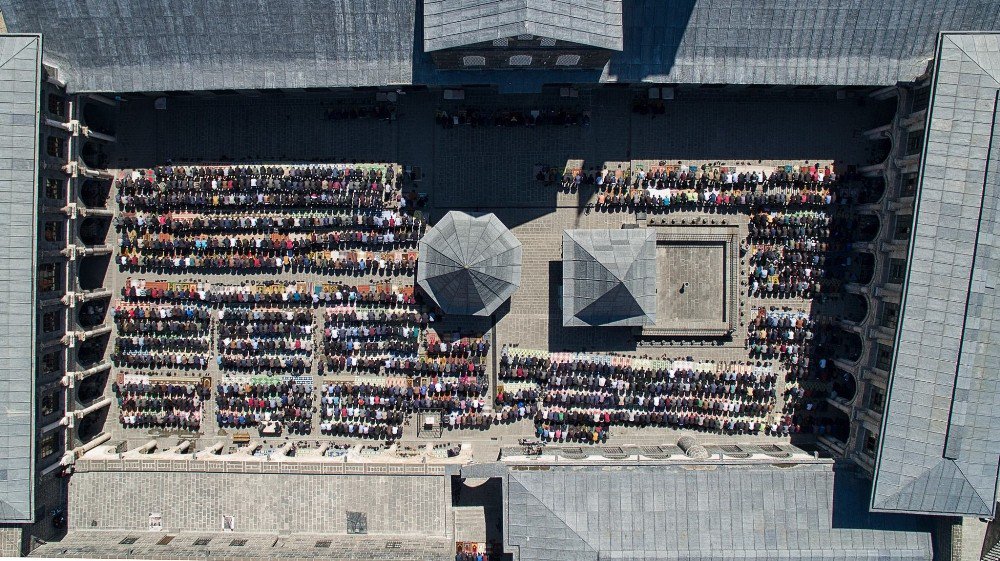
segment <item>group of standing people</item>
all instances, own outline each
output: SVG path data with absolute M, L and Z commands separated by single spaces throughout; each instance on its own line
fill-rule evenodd
M 733 211 L 786 207 L 821 208 L 837 202 L 840 186 L 836 174 L 828 167 L 821 168 L 814 166 L 794 170 L 778 169 L 772 171 L 756 170 L 739 172 L 729 166 L 663 166 L 650 170 L 612 169 L 568 171 L 563 175 L 563 190 L 573 191 L 589 185 L 597 188 L 595 209 L 611 211 L 644 211 L 657 212 L 678 208 L 690 210 L 705 210 L 722 206 Z
M 584 357 L 570 361 L 555 361 L 546 356 L 505 352 L 501 355 L 499 376 L 502 381 L 510 381 L 511 389 L 503 388 L 497 392 L 497 403 L 517 412 L 516 420 L 531 412 L 535 420 L 537 435 L 543 439 L 599 442 L 607 438 L 607 429 L 612 425 L 689 427 L 728 433 L 753 434 L 766 430 L 765 420 L 773 412 L 776 401 L 777 374 L 770 363 L 754 362 L 707 364 L 696 365 L 687 361 L 664 362 L 654 368 L 612 363 L 597 355 L 591 359 Z
M 122 211 L 117 224 L 119 235 L 118 265 L 135 270 L 186 270 L 237 269 L 250 272 L 297 271 L 328 271 L 340 274 L 411 274 L 416 266 L 416 244 L 426 227 L 421 219 L 398 211 L 401 199 L 401 173 L 391 166 L 366 168 L 311 166 L 300 168 L 266 167 L 204 168 L 158 168 L 146 173 L 135 173 L 119 178 L 117 196 Z
M 248 383 L 235 381 L 218 383 L 216 401 L 217 407 L 216 418 L 220 428 L 243 428 L 255 426 L 274 434 L 280 434 L 285 431 L 298 435 L 307 435 L 311 433 L 314 401 L 312 386 L 291 381 Z
M 208 367 L 210 356 L 210 311 L 206 307 L 193 304 L 174 304 L 132 303 L 120 302 L 114 308 L 112 314 L 118 334 L 111 357 L 116 366 L 138 369 L 157 369 L 202 370 Z
M 119 412 L 119 421 L 124 428 L 154 428 L 198 432 L 201 427 L 204 401 L 210 398 L 211 390 L 194 384 L 152 383 L 142 381 L 134 382 L 113 383 L 112 388 L 117 400 Z

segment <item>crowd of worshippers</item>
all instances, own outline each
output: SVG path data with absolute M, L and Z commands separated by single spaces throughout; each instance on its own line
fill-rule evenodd
M 823 414 L 827 407 L 825 400 L 829 385 L 829 375 L 826 359 L 815 360 L 816 348 L 814 333 L 817 323 L 806 311 L 784 308 L 759 308 L 748 324 L 747 344 L 751 357 L 780 360 L 788 370 L 782 415 L 768 426 L 768 432 L 781 435 L 803 432 L 824 433 L 829 423 Z
M 420 322 L 421 316 L 419 310 L 400 308 L 371 308 L 359 310 L 352 306 L 342 306 L 325 309 L 324 338 L 325 352 L 328 360 L 338 360 L 345 363 L 350 359 L 361 357 L 372 358 L 391 356 L 416 357 L 423 331 Z
M 318 369 L 321 375 L 325 372 L 333 373 L 345 371 L 358 373 L 362 372 L 383 373 L 401 376 L 411 376 L 460 375 L 485 377 L 485 366 L 481 360 L 461 357 L 438 357 L 413 355 L 409 356 L 402 356 L 390 353 L 370 354 L 354 354 L 349 356 L 328 353 Z
M 462 336 L 458 333 L 451 334 L 450 340 L 445 340 L 433 332 L 429 332 L 425 341 L 425 353 L 430 356 L 441 356 L 464 357 L 471 359 L 475 357 L 483 357 L 489 352 L 490 344 L 486 338 L 473 336 Z
M 267 208 L 282 207 L 327 209 L 340 208 L 379 209 L 397 204 L 401 195 L 402 169 L 392 167 L 310 166 L 288 168 L 271 166 L 227 167 L 178 167 L 166 166 L 155 168 L 147 173 L 133 172 L 117 180 L 116 200 L 123 212 L 145 210 L 160 212 L 170 209 L 195 210 L 210 208 L 246 211 L 253 207 Z
M 835 367 L 827 356 L 841 356 L 844 352 L 843 344 L 852 345 L 849 339 L 845 340 L 838 329 L 831 329 L 829 324 L 836 320 L 820 315 L 813 323 L 815 336 L 809 342 L 815 350 L 810 354 L 803 355 L 797 362 L 789 365 L 785 389 L 783 415 L 781 422 L 786 432 L 811 432 L 817 434 L 834 434 L 843 439 L 847 437 L 844 417 L 835 409 L 830 409 L 827 397 L 855 393 L 850 375 Z
M 750 220 L 748 240 L 750 244 L 749 262 L 751 267 L 748 291 L 750 295 L 764 297 L 770 296 L 785 297 L 794 296 L 809 298 L 821 292 L 828 286 L 825 282 L 828 276 L 825 267 L 828 253 L 836 247 L 829 241 L 831 219 L 824 212 L 762 212 L 753 215 Z
M 387 284 L 372 285 L 361 291 L 353 287 L 331 284 L 323 287 L 330 296 L 324 301 L 334 304 L 324 310 L 323 340 L 324 344 L 324 362 L 320 364 L 320 373 L 348 370 L 376 370 L 388 362 L 416 358 L 425 327 L 432 319 L 410 288 L 398 289 Z
M 376 282 L 373 278 L 368 284 L 352 285 L 340 283 L 326 283 L 310 287 L 308 283 L 275 281 L 245 282 L 239 285 L 215 285 L 208 283 L 192 281 L 182 282 L 152 281 L 128 278 L 122 289 L 122 297 L 131 300 L 149 300 L 171 302 L 185 302 L 192 301 L 216 304 L 286 304 L 309 305 L 332 304 L 348 306 L 356 306 L 364 304 L 376 304 L 387 306 L 418 305 L 420 301 L 411 287 L 397 287 L 387 280 Z
M 485 357 L 491 346 L 486 338 L 476 335 L 463 336 L 459 331 L 451 333 L 447 340 L 434 331 L 429 331 L 424 342 L 424 351 L 426 356 L 438 359 L 460 359 L 470 365 L 478 364 L 481 372 Z M 496 412 L 484 412 L 485 400 L 480 397 L 454 402 L 450 410 L 442 411 L 442 424 L 451 430 L 458 429 L 476 429 L 485 430 L 500 420 Z
M 270 309 L 262 308 L 234 308 L 229 307 L 218 310 L 218 352 L 217 359 L 220 369 L 242 371 L 304 372 L 311 369 L 313 352 L 313 318 L 311 308 L 297 308 Z
M 201 429 L 203 405 L 204 401 L 211 398 L 211 390 L 200 385 L 151 382 L 126 382 L 120 383 L 116 382 L 111 385 L 117 400 L 121 425 L 126 428 L 149 428 L 172 429 L 197 432 Z
M 419 411 L 440 413 L 443 426 L 451 428 L 490 427 L 494 420 L 493 415 L 483 413 L 488 385 L 483 358 L 490 347 L 482 337 L 464 337 L 454 334 L 451 341 L 445 342 L 433 331 L 424 333 L 419 314 L 415 310 L 404 308 L 389 311 L 395 323 L 381 333 L 377 327 L 344 323 L 344 310 L 336 308 L 327 309 L 327 367 L 333 372 L 370 369 L 377 370 L 398 380 L 408 380 L 408 385 L 392 384 L 324 385 L 323 430 L 331 434 L 392 439 L 400 437 L 406 414 Z M 385 341 L 385 335 L 404 338 L 405 346 L 392 341 L 380 347 L 370 344 Z M 367 345 L 358 345 L 356 339 L 366 337 L 370 339 Z M 421 340 L 424 346 L 425 356 L 417 357 Z M 359 310 L 348 309 L 354 318 Z
M 569 108 L 551 108 L 535 110 L 507 109 L 494 110 L 463 107 L 459 109 L 450 111 L 441 109 L 435 111 L 435 120 L 437 124 L 445 128 L 452 128 L 458 126 L 482 127 L 487 126 L 501 127 L 542 126 L 546 125 L 563 126 L 589 126 L 591 119 L 590 112 Z
M 498 404 L 517 409 L 515 420 L 526 417 L 520 410 L 531 411 L 528 402 L 537 405 L 534 414 L 537 436 L 546 440 L 597 442 L 607 438 L 607 428 L 612 425 L 643 426 L 667 426 L 743 434 L 755 434 L 769 430 L 764 421 L 775 408 L 777 375 L 768 363 L 747 362 L 720 364 L 709 370 L 679 363 L 675 366 L 654 369 L 617 365 L 586 360 L 555 362 L 545 357 L 525 356 L 503 352 L 501 357 L 499 379 L 538 385 L 536 389 L 497 393 Z
M 199 171 L 155 170 L 152 175 L 135 173 L 119 179 L 119 200 L 122 210 L 117 223 L 120 243 L 118 264 L 133 269 L 181 269 L 224 268 L 257 271 L 291 270 L 296 271 L 316 270 L 350 274 L 412 274 L 416 265 L 416 245 L 425 227 L 423 220 L 394 209 L 402 201 L 394 169 L 348 170 L 324 167 L 312 167 L 295 170 L 277 169 L 278 173 L 240 168 L 207 168 Z
M 497 390 L 494 401 L 494 408 L 497 413 L 497 423 L 505 424 L 528 419 L 534 419 L 539 410 L 538 404 L 540 396 L 540 392 L 537 388 L 513 387 L 508 388 L 506 384 L 499 384 Z
M 207 368 L 209 363 L 210 343 L 210 309 L 199 305 L 118 303 L 112 313 L 118 335 L 112 355 L 112 359 L 116 366 L 133 368 L 199 370 Z
M 323 385 L 321 394 L 322 414 L 320 429 L 323 433 L 336 436 L 353 436 L 383 440 L 395 440 L 402 436 L 403 426 L 411 413 L 438 411 L 451 428 L 469 427 L 485 407 L 486 383 L 482 380 L 474 377 L 462 376 L 458 378 L 441 378 L 418 386 L 386 385 L 367 383 L 356 384 L 332 383 Z M 492 424 L 492 416 L 482 415 L 483 420 L 478 420 L 477 426 L 484 428 Z
M 151 255 L 135 250 L 123 250 L 118 259 L 120 265 L 134 271 L 213 269 L 238 270 L 245 272 L 275 272 L 283 270 L 294 272 L 317 272 L 330 274 L 362 276 L 375 274 L 384 276 L 401 275 L 411 275 L 416 271 L 417 252 L 397 250 L 378 252 L 358 250 L 343 251 L 337 250 L 317 250 L 295 255 L 278 255 L 273 252 L 246 248 L 236 248 L 234 252 L 223 255 L 204 256 L 191 253 Z
M 204 253 L 251 249 L 275 252 L 300 252 L 317 249 L 347 249 L 354 248 L 379 249 L 411 246 L 420 239 L 423 232 L 422 223 L 414 226 L 391 225 L 394 211 L 378 211 L 377 226 L 374 214 L 364 213 L 338 217 L 327 225 L 310 227 L 252 225 L 256 220 L 245 218 L 241 220 L 216 219 L 214 227 L 164 230 L 161 226 L 147 227 L 150 223 L 135 219 L 134 215 L 124 217 L 118 224 L 121 235 L 120 246 L 124 252 L 134 249 L 160 251 L 193 250 Z M 299 222 L 297 218 L 287 215 L 277 221 Z M 221 227 L 221 223 L 228 223 L 228 228 Z M 390 217 L 382 217 L 385 212 Z
M 192 213 L 172 210 L 160 213 L 144 212 L 133 212 L 123 213 L 116 218 L 118 227 L 156 233 L 216 232 L 234 232 L 238 231 L 267 232 L 278 230 L 284 232 L 299 231 L 308 232 L 343 229 L 340 233 L 373 232 L 377 235 L 385 233 L 395 233 L 397 238 L 405 239 L 415 231 L 421 232 L 425 226 L 424 219 L 393 210 L 381 210 L 377 212 L 361 209 L 337 214 L 306 211 L 283 214 L 265 211 L 222 214 Z
M 801 360 L 808 360 L 812 353 L 815 321 L 806 311 L 774 307 L 767 308 L 759 308 L 748 324 L 748 335 L 746 344 L 752 358 L 771 359 L 779 359 L 791 366 L 796 366 Z
M 676 208 L 693 209 L 720 207 L 826 207 L 841 199 L 841 183 L 832 169 L 814 167 L 797 171 L 781 169 L 770 172 L 758 171 L 738 172 L 731 168 L 711 167 L 705 165 L 692 170 L 688 167 L 632 171 L 627 169 L 571 170 L 564 173 L 562 184 L 564 190 L 572 192 L 584 186 L 595 186 L 597 193 L 594 207 L 603 210 L 660 211 Z
M 455 561 L 489 561 L 489 555 L 484 553 L 480 551 L 461 551 L 457 553 L 456 552 Z
M 836 424 L 838 416 L 830 414 L 830 405 L 826 398 L 833 397 L 844 397 L 849 399 L 856 390 L 856 386 L 848 373 L 832 367 L 826 359 L 820 359 L 810 376 L 789 381 L 786 387 L 784 398 L 785 404 L 783 409 L 789 432 L 813 432 L 817 434 L 825 434 L 831 431 Z
M 451 419 L 450 427 L 471 426 L 473 417 L 483 411 L 488 385 L 483 377 L 461 375 L 457 376 L 438 376 L 418 385 L 385 384 L 365 383 L 355 384 L 331 382 L 322 386 L 321 393 L 322 410 L 320 427 L 323 433 L 338 436 L 352 436 L 389 440 L 395 440 L 402 435 L 403 426 L 411 413 L 426 412 L 439 412 L 445 420 Z M 478 426 L 486 427 L 493 423 L 482 421 Z
M 225 381 L 218 384 L 216 399 L 217 408 L 216 419 L 220 428 L 232 428 L 259 427 L 263 433 L 280 434 L 284 432 L 299 435 L 308 435 L 312 432 L 313 402 L 313 390 L 311 386 L 290 381 L 281 381 L 250 383 L 243 383 L 235 381 Z
M 320 396 L 321 408 L 320 431 L 327 435 L 378 439 L 391 441 L 400 438 L 409 413 L 413 409 L 411 396 L 408 400 L 402 388 L 365 384 L 322 384 Z

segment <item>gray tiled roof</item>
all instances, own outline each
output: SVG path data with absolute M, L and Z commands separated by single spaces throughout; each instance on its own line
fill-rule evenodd
M 656 321 L 656 230 L 643 228 L 639 229 L 625 229 L 565 230 L 563 234 L 563 326 L 631 326 L 654 325 Z
M 79 0 L 0 0 L 0 6 L 10 30 L 44 33 L 46 62 L 57 63 L 70 91 L 144 91 L 261 88 L 296 88 L 320 86 L 367 86 L 411 83 L 415 16 L 413 0 L 224 0 L 181 2 L 170 0 L 113 0 L 98 2 Z
M 487 316 L 491 314 L 513 294 L 520 284 L 522 245 L 494 214 L 473 215 L 451 210 L 419 241 L 419 265 L 417 277 L 418 284 L 438 305 L 447 314 Z
M 871 506 L 877 510 L 989 516 L 995 511 L 998 468 L 1000 464 L 1000 317 L 1000 302 L 996 294 L 1000 273 L 1000 236 L 998 205 L 1000 198 L 1000 143 L 994 133 L 998 124 L 997 97 L 1000 87 L 1000 34 L 944 34 L 940 38 L 913 230 L 887 403 L 881 434 Z
M 867 513 L 867 482 L 853 471 L 834 468 L 830 462 L 778 467 L 770 464 L 683 466 L 559 466 L 511 468 L 505 480 L 505 544 L 518 548 L 521 561 L 627 559 L 691 561 L 698 560 L 777 559 L 800 560 L 932 560 L 932 528 L 927 518 Z
M 0 172 L 0 330 L 4 338 L 0 348 L 0 523 L 30 522 L 33 517 L 33 480 L 34 386 L 35 280 L 38 124 L 41 39 L 36 35 L 0 35 Z
M 623 8 L 624 52 L 613 54 L 605 79 L 677 83 L 894 85 L 898 81 L 910 81 L 924 73 L 940 31 L 1000 30 L 1000 3 L 990 0 L 886 0 L 877 3 L 847 2 L 840 0 L 785 0 L 769 2 L 754 0 L 631 0 Z
M 171 533 L 140 531 L 127 532 L 102 530 L 74 529 L 61 539 L 42 544 L 32 550 L 28 556 L 38 558 L 83 558 L 231 560 L 238 559 L 314 559 L 346 561 L 368 561 L 373 559 L 372 551 L 379 551 L 378 559 L 388 561 L 438 561 L 451 558 L 454 551 L 454 541 L 442 538 L 408 535 L 395 536 L 319 534 L 315 535 L 297 534 L 286 535 L 270 534 L 191 532 Z
M 626 0 L 621 3 L 621 29 L 606 34 L 621 43 L 603 74 L 578 70 L 517 70 L 437 71 L 424 48 L 424 23 L 417 23 L 417 0 L 334 0 L 317 4 L 308 0 L 220 0 L 178 3 L 167 0 L 0 0 L 8 29 L 19 32 L 41 32 L 46 35 L 46 59 L 60 65 L 70 91 L 147 91 L 409 84 L 446 85 L 468 83 L 562 83 L 602 81 L 680 83 L 891 85 L 921 76 L 934 51 L 937 34 L 943 30 L 1000 30 L 1000 3 L 990 0 L 891 0 L 862 4 L 837 0 L 784 0 L 775 3 L 752 0 Z M 554 14 L 566 4 L 589 13 L 592 0 L 583 5 L 555 0 L 513 0 L 518 5 L 548 6 L 537 10 Z M 491 14 L 511 0 L 462 0 L 467 10 Z M 460 22 L 460 36 L 481 34 L 483 21 Z M 458 0 L 427 1 L 426 12 L 432 29 L 437 6 Z M 545 25 L 538 35 L 562 33 L 567 27 Z M 586 18 L 570 21 L 573 26 L 594 25 Z M 584 35 L 597 42 L 590 32 L 572 34 L 579 42 Z M 430 42 L 438 32 L 429 28 Z
M 424 4 L 424 48 L 427 52 L 525 35 L 538 36 L 585 45 L 620 51 L 622 47 L 622 0 L 422 0 Z

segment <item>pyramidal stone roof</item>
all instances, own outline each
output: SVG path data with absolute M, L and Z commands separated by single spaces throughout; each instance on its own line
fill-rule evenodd
M 419 241 L 419 267 L 417 277 L 418 284 L 438 305 L 447 314 L 486 316 L 491 314 L 516 291 L 520 284 L 522 249 L 521 243 L 494 214 L 474 215 L 451 210 Z
M 656 232 L 650 229 L 621 229 L 617 230 L 565 230 L 563 237 L 563 326 L 632 326 L 653 325 L 656 321 Z
M 939 38 L 913 227 L 911 237 L 885 415 L 882 423 L 871 504 L 873 510 L 947 515 L 992 516 L 995 511 L 1000 451 L 1000 297 L 996 294 L 1000 273 L 1000 145 L 995 136 L 1000 120 L 997 101 L 1000 94 L 1000 33 L 944 33 Z

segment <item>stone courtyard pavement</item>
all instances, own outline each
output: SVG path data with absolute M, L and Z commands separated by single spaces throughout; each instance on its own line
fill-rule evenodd
M 679 91 L 664 113 L 654 117 L 632 113 L 631 101 L 645 92 L 613 87 L 580 92 L 576 98 L 562 98 L 557 88 L 540 94 L 500 96 L 491 90 L 469 89 L 464 101 L 445 101 L 440 91 L 411 91 L 398 96 L 396 120 L 324 120 L 324 111 L 333 107 L 373 103 L 374 94 L 286 94 L 279 96 L 171 97 L 164 110 L 155 110 L 152 99 L 140 98 L 124 102 L 111 165 L 120 168 L 138 168 L 166 163 L 319 162 L 397 162 L 420 172 L 415 187 L 430 199 L 426 211 L 433 222 L 450 209 L 495 212 L 524 245 L 522 287 L 495 315 L 493 354 L 506 345 L 553 351 L 613 352 L 664 358 L 726 361 L 747 360 L 744 326 L 728 344 L 702 341 L 675 342 L 669 346 L 639 347 L 630 329 L 562 328 L 560 307 L 561 245 L 564 228 L 617 228 L 642 221 L 630 212 L 600 212 L 590 208 L 595 198 L 593 188 L 570 193 L 534 179 L 538 167 L 616 167 L 632 160 L 735 163 L 774 160 L 792 163 L 834 161 L 837 166 L 865 165 L 870 154 L 859 132 L 888 121 L 887 108 L 821 91 L 745 92 Z M 435 109 L 453 111 L 464 105 L 482 110 L 567 108 L 588 114 L 590 125 L 501 128 L 490 126 L 444 128 L 434 123 Z M 484 459 L 502 444 L 535 434 L 531 423 L 523 422 L 482 431 L 446 431 L 443 439 L 473 442 Z M 614 443 L 669 441 L 681 433 L 673 429 L 612 429 Z M 105 427 L 117 438 L 140 444 L 149 439 L 145 431 L 121 430 L 114 410 Z M 198 446 L 229 440 L 209 422 Z M 117 296 L 125 276 L 112 265 L 107 278 Z M 751 309 L 760 303 L 741 292 L 741 309 Z M 404 440 L 419 440 L 414 422 L 409 424 Z M 312 435 L 291 440 L 330 440 L 314 430 Z M 809 302 L 781 300 L 781 304 L 808 308 Z M 214 419 L 214 402 L 207 403 L 205 419 Z M 489 322 L 478 322 L 472 328 L 489 329 Z M 239 283 L 239 277 L 213 279 Z M 723 440 L 727 437 L 704 435 L 710 440 Z M 451 318 L 460 327 L 473 325 Z

